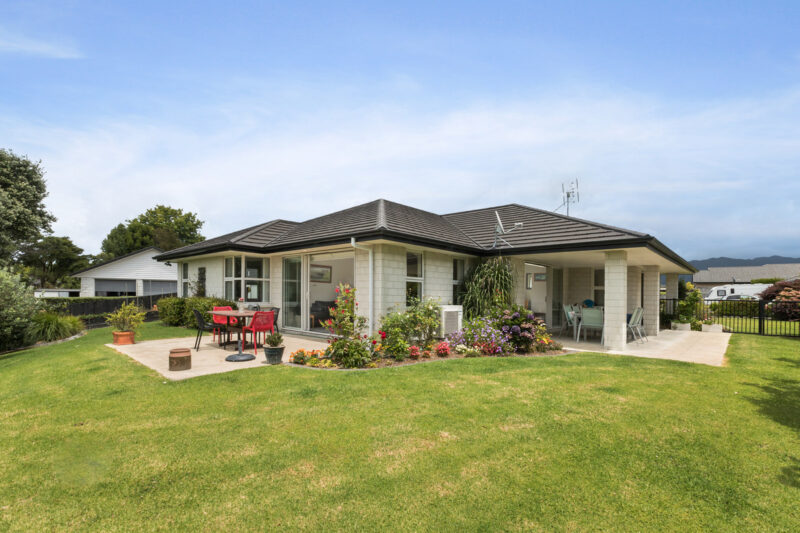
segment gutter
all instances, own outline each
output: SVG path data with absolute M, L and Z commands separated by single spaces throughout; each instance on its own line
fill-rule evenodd
M 368 268 L 369 302 L 368 329 L 370 336 L 373 332 L 374 314 L 374 282 L 373 265 L 374 261 L 373 254 L 373 248 L 357 244 L 355 237 L 351 237 L 350 244 L 354 249 L 363 250 L 368 252 Z M 355 270 L 356 266 L 354 260 L 354 278 L 355 276 Z

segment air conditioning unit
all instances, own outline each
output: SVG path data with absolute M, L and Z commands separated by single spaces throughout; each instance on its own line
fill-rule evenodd
M 442 338 L 459 330 L 462 328 L 463 307 L 460 305 L 442 305 L 441 310 L 439 334 Z

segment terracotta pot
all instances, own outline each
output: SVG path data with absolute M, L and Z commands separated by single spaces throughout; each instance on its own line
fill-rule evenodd
M 135 343 L 133 331 L 112 331 L 113 339 L 113 344 L 118 345 L 129 345 Z

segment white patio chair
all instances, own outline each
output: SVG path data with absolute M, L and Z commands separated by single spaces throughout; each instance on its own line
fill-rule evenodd
M 562 305 L 564 316 L 564 320 L 562 321 L 561 328 L 559 332 L 559 336 L 563 336 L 563 331 L 568 328 L 572 329 L 574 331 L 576 316 L 577 316 L 570 305 Z
M 637 332 L 638 334 L 638 341 L 643 342 L 641 333 L 639 330 L 639 325 L 641 321 L 643 311 L 641 307 L 636 307 L 633 311 L 627 325 L 628 332 L 630 332 L 634 340 L 637 340 Z

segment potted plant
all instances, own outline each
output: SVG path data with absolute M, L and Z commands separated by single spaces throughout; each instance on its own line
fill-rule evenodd
M 135 303 L 130 302 L 124 304 L 115 311 L 106 316 L 106 320 L 113 328 L 113 344 L 118 345 L 124 345 L 135 343 L 134 336 L 136 331 L 144 321 L 145 316 L 145 312 L 138 307 Z
M 264 350 L 267 363 L 272 365 L 281 363 L 285 346 L 282 345 L 283 341 L 283 337 L 280 333 L 276 332 L 265 336 L 265 343 Z

